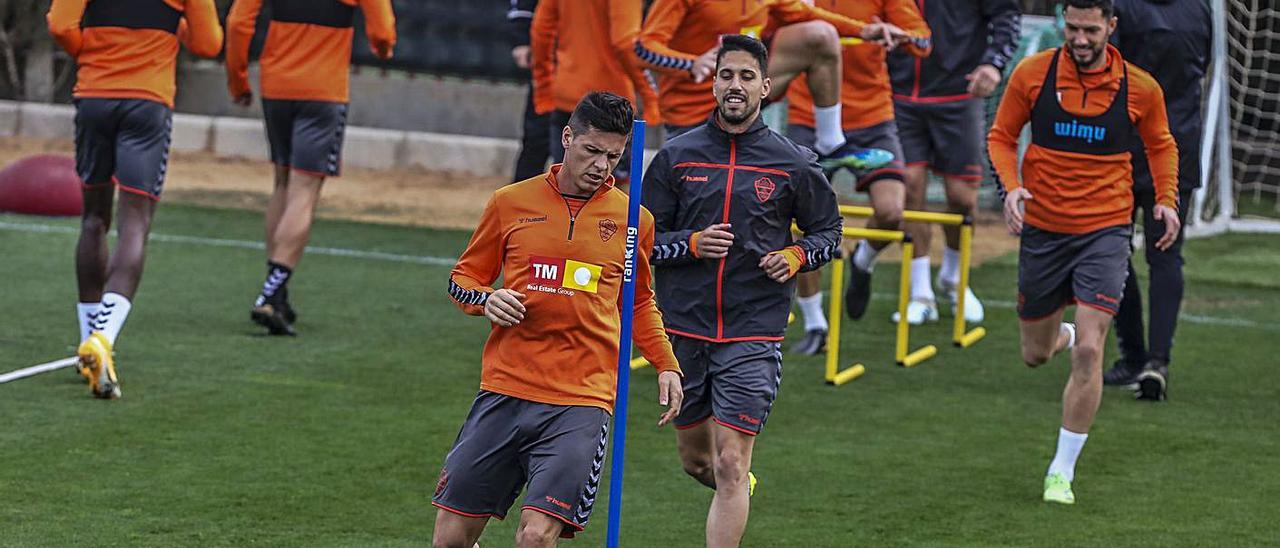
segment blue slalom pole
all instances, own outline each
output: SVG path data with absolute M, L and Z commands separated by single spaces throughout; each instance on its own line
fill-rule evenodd
M 615 410 L 608 520 L 607 548 L 618 548 L 620 534 L 629 386 L 631 369 L 632 330 L 635 289 L 636 248 L 638 244 L 645 136 L 645 121 L 633 120 L 632 149 L 628 211 L 626 231 L 620 326 Z

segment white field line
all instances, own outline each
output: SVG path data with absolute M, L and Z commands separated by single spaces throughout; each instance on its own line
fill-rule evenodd
M 443 257 L 410 255 L 329 247 L 306 247 L 306 253 L 331 256 L 450 267 L 456 263 L 456 259 Z M 149 236 L 152 241 L 247 249 L 265 250 L 264 244 L 257 241 L 212 238 L 154 233 Z M 1217 317 L 1186 313 L 1182 313 L 1179 320 L 1194 324 L 1230 326 L 1275 331 L 1280 331 L 1280 324 L 1259 322 L 1245 319 Z M 79 234 L 79 229 L 75 227 L 56 225 L 29 223 L 16 223 L 0 221 L 0 230 L 40 233 Z M 983 300 L 983 305 L 995 308 L 1015 309 L 1017 304 L 1011 301 L 991 300 Z M 896 299 L 896 297 L 878 294 L 873 297 L 879 299 Z
M 313 254 L 426 265 L 451 267 L 456 263 L 456 259 L 431 256 L 420 256 L 381 252 L 338 248 L 309 246 L 305 249 L 307 254 Z M 264 250 L 265 246 L 262 242 L 254 241 L 200 237 L 152 233 L 149 237 L 151 241 L 260 250 Z M 18 223 L 0 221 L 0 230 L 41 233 L 72 234 L 79 234 L 79 229 L 75 227 L 57 225 Z

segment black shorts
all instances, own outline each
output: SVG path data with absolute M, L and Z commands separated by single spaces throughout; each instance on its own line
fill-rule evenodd
M 610 414 L 601 408 L 585 406 L 566 406 L 543 404 L 482 390 L 476 398 L 452 449 L 447 456 L 436 486 L 433 505 L 444 510 L 468 517 L 503 519 L 519 494 L 528 485 L 523 507 L 549 515 L 565 524 L 561 536 L 568 538 L 585 528 L 595 501 L 604 460 Z
M 681 411 L 674 421 L 676 429 L 692 428 L 710 419 L 724 426 L 752 436 L 758 435 L 762 430 L 777 396 L 782 376 L 782 364 L 781 343 L 769 341 L 753 341 L 713 343 L 672 334 L 671 339 L 673 350 L 684 374 L 683 387 L 684 399 Z
M 1050 316 L 1072 302 L 1098 309 L 1113 315 L 1117 314 L 1124 289 L 1130 253 L 1132 228 L 1128 225 L 1110 227 L 1083 234 L 1065 234 L 1046 231 L 1025 224 L 1021 236 L 1018 267 L 1018 314 L 1023 321 L 1033 321 Z
M 96 186 L 115 182 L 121 190 L 158 199 L 162 191 L 165 179 L 172 126 L 172 110 L 163 104 L 154 101 L 139 99 L 117 99 L 81 98 L 75 100 L 75 139 L 77 172 L 84 186 Z
M 306 173 L 326 177 L 340 175 L 342 148 L 348 107 L 347 103 L 293 100 L 277 100 L 263 98 L 262 103 L 267 136 L 270 146 L 270 158 L 273 163 Z
M 926 165 L 939 175 L 977 183 L 983 179 L 982 156 L 982 144 L 984 140 L 985 108 L 982 99 L 972 99 L 935 103 L 894 101 L 895 117 L 906 165 Z
M 847 143 L 851 146 L 865 149 L 876 148 L 890 152 L 894 158 L 888 165 L 871 171 L 859 177 L 855 189 L 860 192 L 866 192 L 874 182 L 885 180 L 902 182 L 904 166 L 902 146 L 899 141 L 898 132 L 895 122 L 891 120 L 863 128 L 844 131 Z M 787 128 L 787 137 L 796 143 L 812 149 L 816 141 L 816 130 L 812 127 L 795 124 L 789 124 Z

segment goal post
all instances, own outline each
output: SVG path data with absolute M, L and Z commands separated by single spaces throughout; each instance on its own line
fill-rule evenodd
M 1280 11 L 1271 0 L 1226 0 L 1212 3 L 1213 31 L 1212 57 L 1204 113 L 1204 132 L 1201 151 L 1201 187 L 1195 192 L 1188 218 L 1188 238 L 1230 232 L 1280 233 L 1280 107 L 1277 97 L 1280 92 Z

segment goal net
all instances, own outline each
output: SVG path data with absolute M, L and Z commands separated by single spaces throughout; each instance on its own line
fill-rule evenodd
M 1189 221 L 1192 235 L 1221 233 L 1225 231 L 1280 232 L 1280 76 L 1280 8 L 1274 0 L 1227 0 L 1213 3 L 1214 47 L 1205 106 L 1203 147 L 1201 151 L 1203 184 L 1196 194 Z

